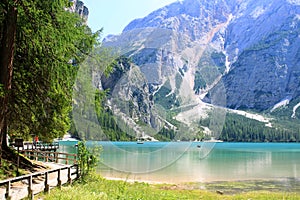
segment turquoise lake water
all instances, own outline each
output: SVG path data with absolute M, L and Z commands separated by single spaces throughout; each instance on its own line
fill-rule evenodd
M 184 182 L 205 182 L 220 181 L 243 180 L 279 180 L 292 179 L 300 182 L 300 144 L 296 143 L 215 143 L 207 143 L 195 142 L 191 143 L 187 142 L 175 142 L 171 143 L 165 142 L 144 142 L 142 145 L 135 142 L 87 142 L 88 146 L 97 145 L 103 145 L 103 150 L 100 157 L 101 161 L 97 171 L 106 177 L 119 178 L 157 182 L 177 183 Z M 66 151 L 75 151 L 74 147 L 68 146 L 62 147 Z

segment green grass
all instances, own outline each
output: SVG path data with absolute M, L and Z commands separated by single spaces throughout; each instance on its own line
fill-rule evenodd
M 67 200 L 79 200 L 83 199 L 92 200 L 101 199 L 105 200 L 107 199 L 111 200 L 120 199 L 133 199 L 158 200 L 162 199 L 167 200 L 180 199 L 186 199 L 190 200 L 195 199 L 212 199 L 210 200 L 219 199 L 225 200 L 254 199 L 267 199 L 265 200 L 274 199 L 300 199 L 300 194 L 295 193 L 277 192 L 261 191 L 245 192 L 241 192 L 233 194 L 229 194 L 221 195 L 216 193 L 216 192 L 203 189 L 199 189 L 193 185 L 169 185 L 163 184 L 159 185 L 155 185 L 144 183 L 131 183 L 123 181 L 118 181 L 106 180 L 98 175 L 94 175 L 88 178 L 85 183 L 76 183 L 71 186 L 64 186 L 61 190 L 57 189 L 51 191 L 50 195 L 41 195 L 38 197 L 47 200 L 60 200 L 58 199 Z M 228 187 L 232 184 L 231 182 Z

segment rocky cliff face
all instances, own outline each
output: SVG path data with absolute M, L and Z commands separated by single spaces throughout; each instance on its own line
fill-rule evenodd
M 164 97 L 169 101 L 160 101 L 163 106 L 169 109 L 191 105 L 202 105 L 201 101 L 237 109 L 245 109 L 266 110 L 271 108 L 279 102 L 285 99 L 293 100 L 300 96 L 300 0 L 294 0 L 209 0 L 185 0 L 176 2 L 153 12 L 144 18 L 134 20 L 126 27 L 121 35 L 104 38 L 103 44 L 117 49 L 132 60 L 144 75 L 149 87 L 150 96 L 161 98 L 162 90 L 167 91 Z
M 101 78 L 101 85 L 102 89 L 109 91 L 108 100 L 109 98 L 108 105 L 112 111 L 119 126 L 123 131 L 129 133 L 128 128 L 130 128 L 132 133 L 134 137 L 145 137 L 145 131 L 149 137 L 158 131 L 155 131 L 162 128 L 162 123 L 157 114 L 148 84 L 144 76 L 141 72 L 139 68 L 134 65 L 129 59 L 122 57 L 121 56 L 113 66 L 113 71 L 107 76 L 103 74 Z
M 263 110 L 267 109 L 284 99 L 294 99 L 300 95 L 299 90 L 300 83 L 299 42 L 300 18 L 299 14 L 300 9 L 299 2 L 295 1 L 267 1 L 262 3 L 258 1 L 249 3 L 246 7 L 243 15 L 234 19 L 230 24 L 227 29 L 224 48 L 229 56 L 229 61 L 231 64 L 231 68 L 228 74 L 224 75 L 223 81 L 227 90 L 227 106 L 234 108 L 249 108 Z

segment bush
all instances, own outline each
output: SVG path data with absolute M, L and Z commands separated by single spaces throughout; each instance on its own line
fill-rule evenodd
M 83 180 L 92 172 L 94 171 L 99 161 L 100 155 L 101 150 L 102 152 L 102 147 L 96 145 L 91 148 L 88 149 L 85 141 L 80 141 L 78 144 L 78 153 L 79 161 L 78 159 L 80 174 L 80 179 Z

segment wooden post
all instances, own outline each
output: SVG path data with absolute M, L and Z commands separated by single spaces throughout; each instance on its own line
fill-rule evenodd
M 79 179 L 80 176 L 79 171 L 79 166 L 80 165 L 76 164 L 76 179 Z
M 32 176 L 29 176 L 28 181 L 28 199 L 34 200 L 32 199 L 34 199 L 34 196 L 32 188 Z
M 55 162 L 58 163 L 58 153 L 55 153 L 55 158 L 56 156 Z
M 61 176 L 61 169 L 58 169 L 58 176 L 57 180 L 58 184 L 57 184 L 60 190 L 62 185 Z
M 35 159 L 37 162 L 39 157 L 38 156 L 38 152 L 36 151 L 34 152 L 35 158 Z
M 18 153 L 17 162 L 17 176 L 19 176 L 19 169 L 20 155 L 19 156 L 20 152 L 20 147 L 23 147 L 23 139 L 17 138 L 19 139 L 15 139 L 15 145 L 17 148 Z
M 78 155 L 74 154 L 74 164 L 77 164 L 77 156 Z
M 12 182 L 8 181 L 6 186 L 6 190 L 5 197 L 7 199 L 11 199 L 10 195 L 11 183 Z
M 49 182 L 48 178 L 49 180 L 49 177 L 48 172 L 45 172 L 45 186 L 44 191 L 45 193 L 49 193 L 50 189 L 48 181 Z
M 68 183 L 71 184 L 72 184 L 71 171 L 71 167 L 68 167 Z
M 19 167 L 20 157 L 19 153 L 20 155 L 20 150 L 19 152 L 20 148 L 18 145 L 17 150 L 18 154 L 17 163 L 17 176 L 19 176 Z

